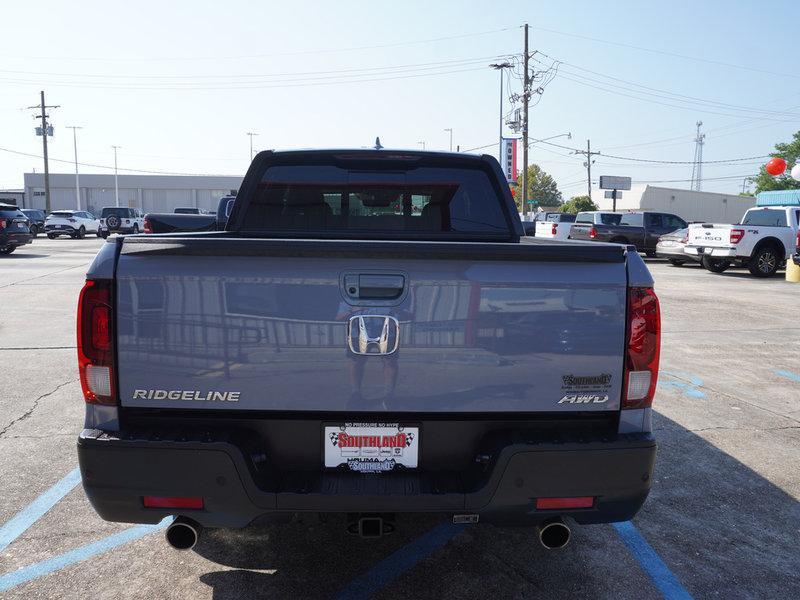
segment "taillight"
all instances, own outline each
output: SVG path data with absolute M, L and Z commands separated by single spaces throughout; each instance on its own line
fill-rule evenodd
M 0 219 L 0 229 L 2 229 L 6 228 L 7 224 L 7 220 L 5 219 Z
M 745 235 L 745 230 L 741 229 L 731 229 L 730 234 L 730 244 L 734 245 L 739 243 Z
M 151 222 L 149 218 L 145 218 L 143 224 L 143 230 L 145 234 L 151 234 L 153 233 L 152 226 Z
M 557 234 L 558 224 L 553 222 L 551 230 L 551 234 L 552 236 L 556 236 Z
M 111 282 L 105 281 L 87 280 L 80 294 L 77 319 L 78 354 L 80 378 L 85 402 L 97 404 L 116 404 L 113 367 L 113 319 Z
M 657 383 L 660 351 L 660 311 L 658 298 L 652 288 L 629 287 L 627 307 L 627 333 L 625 367 L 623 385 L 622 409 L 630 409 L 643 408 L 651 406 Z
M 588 233 L 590 239 L 593 239 L 597 237 L 597 230 L 593 227 L 591 227 Z

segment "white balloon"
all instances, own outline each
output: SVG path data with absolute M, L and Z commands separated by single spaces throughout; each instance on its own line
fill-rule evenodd
M 791 170 L 791 177 L 796 180 L 800 181 L 800 163 L 797 163 Z

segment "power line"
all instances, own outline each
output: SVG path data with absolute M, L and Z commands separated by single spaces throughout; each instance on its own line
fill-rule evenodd
M 536 30 L 595 42 L 610 45 L 678 58 L 715 65 L 784 77 L 798 78 L 799 76 L 787 71 L 782 72 L 778 72 L 721 61 L 682 54 L 639 46 L 620 42 L 616 42 L 605 39 L 601 39 L 583 35 L 565 32 L 553 29 L 537 27 Z
M 231 56 L 179 57 L 152 57 L 146 58 L 138 57 L 134 58 L 110 57 L 59 57 L 28 56 L 4 57 L 8 59 L 43 60 L 119 62 L 175 62 L 213 60 L 233 60 L 271 58 L 278 57 L 352 52 L 366 50 L 402 47 L 490 35 L 521 28 L 519 26 L 511 26 L 497 29 L 432 38 L 384 44 L 339 48 L 310 50 L 265 54 Z
M 117 170 L 122 171 L 147 174 L 176 175 L 187 176 L 197 176 L 210 175 L 224 177 L 231 177 L 235 175 L 199 173 L 191 173 L 167 171 L 138 169 L 128 168 L 120 168 Z M 12 154 L 36 158 L 41 158 L 40 155 L 24 152 L 6 148 L 0 147 L 0 151 Z M 114 166 L 93 164 L 89 163 L 78 162 L 77 165 L 110 170 L 114 171 Z M 75 162 L 70 160 L 60 159 L 50 157 L 49 161 L 62 163 L 75 164 Z

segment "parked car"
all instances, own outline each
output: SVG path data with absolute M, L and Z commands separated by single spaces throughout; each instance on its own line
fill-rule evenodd
M 680 266 L 688 262 L 698 262 L 698 257 L 685 253 L 685 249 L 688 242 L 688 228 L 684 228 L 661 236 L 656 246 L 656 256 L 660 258 L 665 258 L 674 266 Z
M 144 218 L 140 210 L 136 208 L 122 207 L 103 207 L 101 211 L 100 226 L 100 235 L 105 238 L 112 233 L 124 234 L 129 233 L 134 234 L 138 233 L 144 229 Z
M 538 237 L 565 240 L 569 238 L 571 227 L 575 221 L 576 215 L 565 213 L 547 213 L 544 218 L 537 218 L 535 228 L 535 236 Z
M 34 236 L 31 233 L 29 227 L 29 221 L 25 214 L 15 205 L 4 203 L 0 203 L 0 255 L 5 255 L 13 253 L 19 246 L 30 244 Z
M 651 485 L 656 451 L 649 412 L 658 376 L 660 316 L 652 279 L 640 256 L 619 245 L 525 239 L 501 165 L 490 156 L 410 151 L 342 150 L 259 152 L 245 177 L 225 232 L 110 237 L 91 266 L 79 302 L 79 365 L 87 417 L 77 447 L 84 488 L 94 509 L 107 521 L 155 524 L 170 514 L 178 517 L 166 530 L 167 541 L 177 548 L 192 548 L 203 527 L 242 528 L 261 516 L 311 512 L 350 514 L 354 532 L 370 538 L 390 531 L 387 514 L 447 513 L 457 523 L 497 523 L 535 526 L 545 547 L 561 547 L 570 539 L 565 517 L 580 523 L 627 521 L 642 507 Z
M 73 238 L 81 239 L 88 233 L 94 233 L 99 236 L 100 234 L 100 221 L 92 214 L 86 211 L 66 210 L 60 210 L 50 213 L 45 220 L 45 231 L 48 238 L 53 239 L 62 235 L 67 235 Z
M 747 267 L 751 274 L 758 277 L 770 277 L 782 266 L 794 250 L 800 222 L 800 207 L 796 206 L 752 208 L 746 211 L 740 224 L 694 224 L 689 227 L 689 243 L 685 250 L 686 254 L 698 257 L 705 268 L 713 272 L 722 273 L 733 264 Z
M 219 199 L 216 214 L 170 213 L 149 213 L 145 215 L 143 231 L 148 234 L 159 233 L 224 230 L 236 196 L 225 196 Z
M 656 254 L 656 246 L 660 237 L 675 230 L 687 227 L 687 223 L 679 217 L 670 213 L 647 212 L 633 212 L 622 214 L 618 224 L 602 224 L 575 223 L 572 228 L 571 239 L 635 245 L 637 251 L 653 258 Z
M 31 233 L 35 238 L 40 232 L 44 232 L 44 225 L 46 217 L 45 211 L 36 209 L 21 209 L 21 212 L 29 219 L 29 228 Z
M 611 225 L 618 225 L 624 213 L 605 211 L 585 211 L 577 213 L 575 220 L 576 223 L 585 223 Z

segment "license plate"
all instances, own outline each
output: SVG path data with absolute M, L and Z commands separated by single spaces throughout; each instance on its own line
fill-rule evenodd
M 414 468 L 418 467 L 419 428 L 406 426 L 395 423 L 344 423 L 342 425 L 324 426 L 324 464 L 326 468 L 335 468 L 345 464 L 352 471 L 372 473 L 391 471 L 401 466 L 405 468 Z

